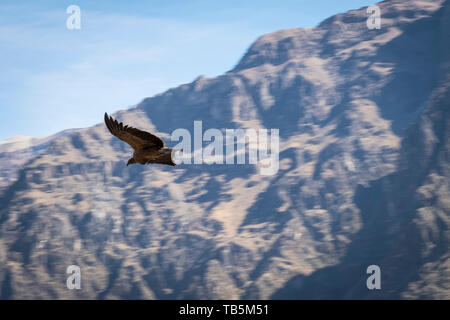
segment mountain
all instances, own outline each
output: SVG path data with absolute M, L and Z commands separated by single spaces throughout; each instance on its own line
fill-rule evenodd
M 449 253 L 450 241 L 450 123 L 450 50 L 447 46 L 446 61 L 442 65 L 443 80 L 431 96 L 417 123 L 408 129 L 402 144 L 398 168 L 395 172 L 370 182 L 368 186 L 359 186 L 355 193 L 355 202 L 360 210 L 363 226 L 357 234 L 339 264 L 320 269 L 309 275 L 299 275 L 288 281 L 287 285 L 275 293 L 271 298 L 280 299 L 351 299 L 360 298 L 399 299 L 404 298 L 419 299 L 448 299 L 450 290 L 450 257 Z M 375 295 L 364 288 L 366 278 L 360 265 L 379 264 L 383 275 L 382 290 Z M 448 32 L 450 26 L 447 21 L 446 36 L 450 36 Z
M 0 189 L 6 187 L 16 180 L 18 170 L 29 160 L 30 160 L 45 150 L 50 141 L 58 137 L 68 135 L 75 131 L 73 128 L 48 137 L 37 137 L 17 136 L 0 142 Z
M 134 108 L 113 115 L 128 124 L 157 133 L 171 146 L 170 135 L 175 129 L 185 128 L 193 132 L 193 122 L 200 119 L 204 128 L 278 128 L 280 137 L 280 168 L 275 176 L 261 176 L 254 165 L 182 164 L 174 168 L 159 166 L 126 166 L 131 150 L 127 145 L 110 135 L 103 124 L 51 139 L 43 151 L 29 159 L 17 172 L 17 179 L 0 192 L 0 298 L 5 299 L 78 299 L 201 299 L 336 298 L 341 299 L 450 298 L 449 253 L 449 173 L 450 1 L 391 1 L 381 1 L 381 28 L 369 30 L 366 25 L 368 14 L 365 8 L 333 16 L 314 28 L 283 30 L 262 36 L 253 43 L 236 67 L 223 75 L 212 79 L 204 77 L 144 100 Z M 367 290 L 368 265 L 378 265 L 381 269 L 382 290 Z M 81 290 L 68 290 L 66 268 L 77 264 L 81 270 Z

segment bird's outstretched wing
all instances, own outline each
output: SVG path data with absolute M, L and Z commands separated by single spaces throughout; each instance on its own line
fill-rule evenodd
M 163 141 L 158 137 L 152 134 L 132 127 L 126 126 L 109 116 L 105 112 L 105 123 L 110 132 L 121 140 L 129 144 L 134 150 L 138 150 L 144 148 L 153 147 L 162 148 L 164 145 Z
M 177 165 L 172 161 L 171 153 L 167 153 L 165 154 L 164 154 L 155 159 L 151 160 L 148 161 L 147 164 L 150 163 L 156 163 L 169 165 L 173 166 Z

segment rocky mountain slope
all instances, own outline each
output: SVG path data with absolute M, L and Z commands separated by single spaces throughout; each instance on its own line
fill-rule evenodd
M 74 132 L 76 130 L 70 129 L 48 137 L 37 137 L 17 136 L 0 142 L 0 190 L 6 187 L 16 180 L 18 171 L 28 161 L 35 157 L 45 150 L 51 140 L 58 138 L 58 137 L 68 135 Z
M 449 199 L 449 39 L 450 1 L 406 1 L 392 0 L 379 3 L 382 15 L 382 29 L 369 30 L 366 25 L 368 15 L 365 8 L 333 16 L 314 28 L 283 30 L 263 36 L 256 41 L 232 71 L 213 79 L 202 78 L 144 100 L 135 108 L 114 114 L 119 120 L 164 135 L 168 144 L 171 132 L 179 127 L 192 131 L 194 120 L 203 120 L 203 128 L 278 128 L 280 132 L 280 171 L 274 176 L 261 176 L 254 165 L 180 165 L 174 168 L 159 166 L 124 166 L 132 149 L 110 135 L 103 124 L 51 140 L 45 151 L 30 159 L 18 172 L 18 178 L 0 193 L 0 297 L 4 299 L 25 298 L 150 299 L 325 298 L 450 298 L 448 234 L 450 206 Z M 77 264 L 81 268 L 82 290 L 68 290 L 66 286 L 66 267 Z M 366 268 L 372 264 L 380 265 L 382 274 L 382 290 L 368 290 Z

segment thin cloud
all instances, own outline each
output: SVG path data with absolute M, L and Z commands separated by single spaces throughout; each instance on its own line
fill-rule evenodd
M 61 16 L 67 18 L 65 12 L 48 12 L 38 14 L 33 21 L 26 23 L 10 23 L 0 27 L 2 53 L 1 66 L 4 71 L 0 77 L 0 84 L 7 83 L 13 86 L 14 90 L 0 90 L 0 105 L 13 105 L 12 109 L 2 111 L 16 114 L 16 123 L 27 123 L 25 132 L 15 132 L 11 134 L 0 132 L 0 137 L 5 138 L 12 135 L 27 134 L 45 135 L 71 127 L 80 127 L 92 125 L 98 121 L 96 116 L 106 111 L 112 112 L 139 102 L 144 98 L 156 94 L 174 86 L 191 81 L 202 72 L 198 67 L 200 61 L 221 61 L 222 68 L 217 67 L 216 75 L 227 70 L 223 66 L 223 57 L 207 55 L 208 49 L 215 53 L 223 55 L 224 47 L 223 38 L 241 38 L 242 44 L 247 43 L 236 28 L 220 25 L 210 26 L 167 19 L 144 18 L 117 14 L 102 14 L 98 12 L 84 10 L 82 14 L 82 29 L 78 31 L 67 30 Z M 31 116 L 36 124 L 30 126 L 30 119 L 22 119 Z M 212 70 L 206 62 L 204 71 Z M 213 47 L 222 46 L 220 53 Z M 230 61 L 230 67 L 237 61 Z M 11 65 L 5 61 L 15 61 Z M 39 21 L 45 17 L 46 22 Z

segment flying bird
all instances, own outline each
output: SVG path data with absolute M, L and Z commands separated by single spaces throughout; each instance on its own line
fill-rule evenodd
M 144 165 L 150 163 L 156 163 L 174 166 L 176 165 L 172 160 L 172 153 L 175 149 L 164 147 L 163 141 L 158 137 L 152 134 L 123 124 L 114 119 L 106 113 L 104 118 L 105 123 L 110 132 L 121 140 L 129 144 L 134 150 L 133 157 L 128 161 L 127 166 L 136 163 Z

